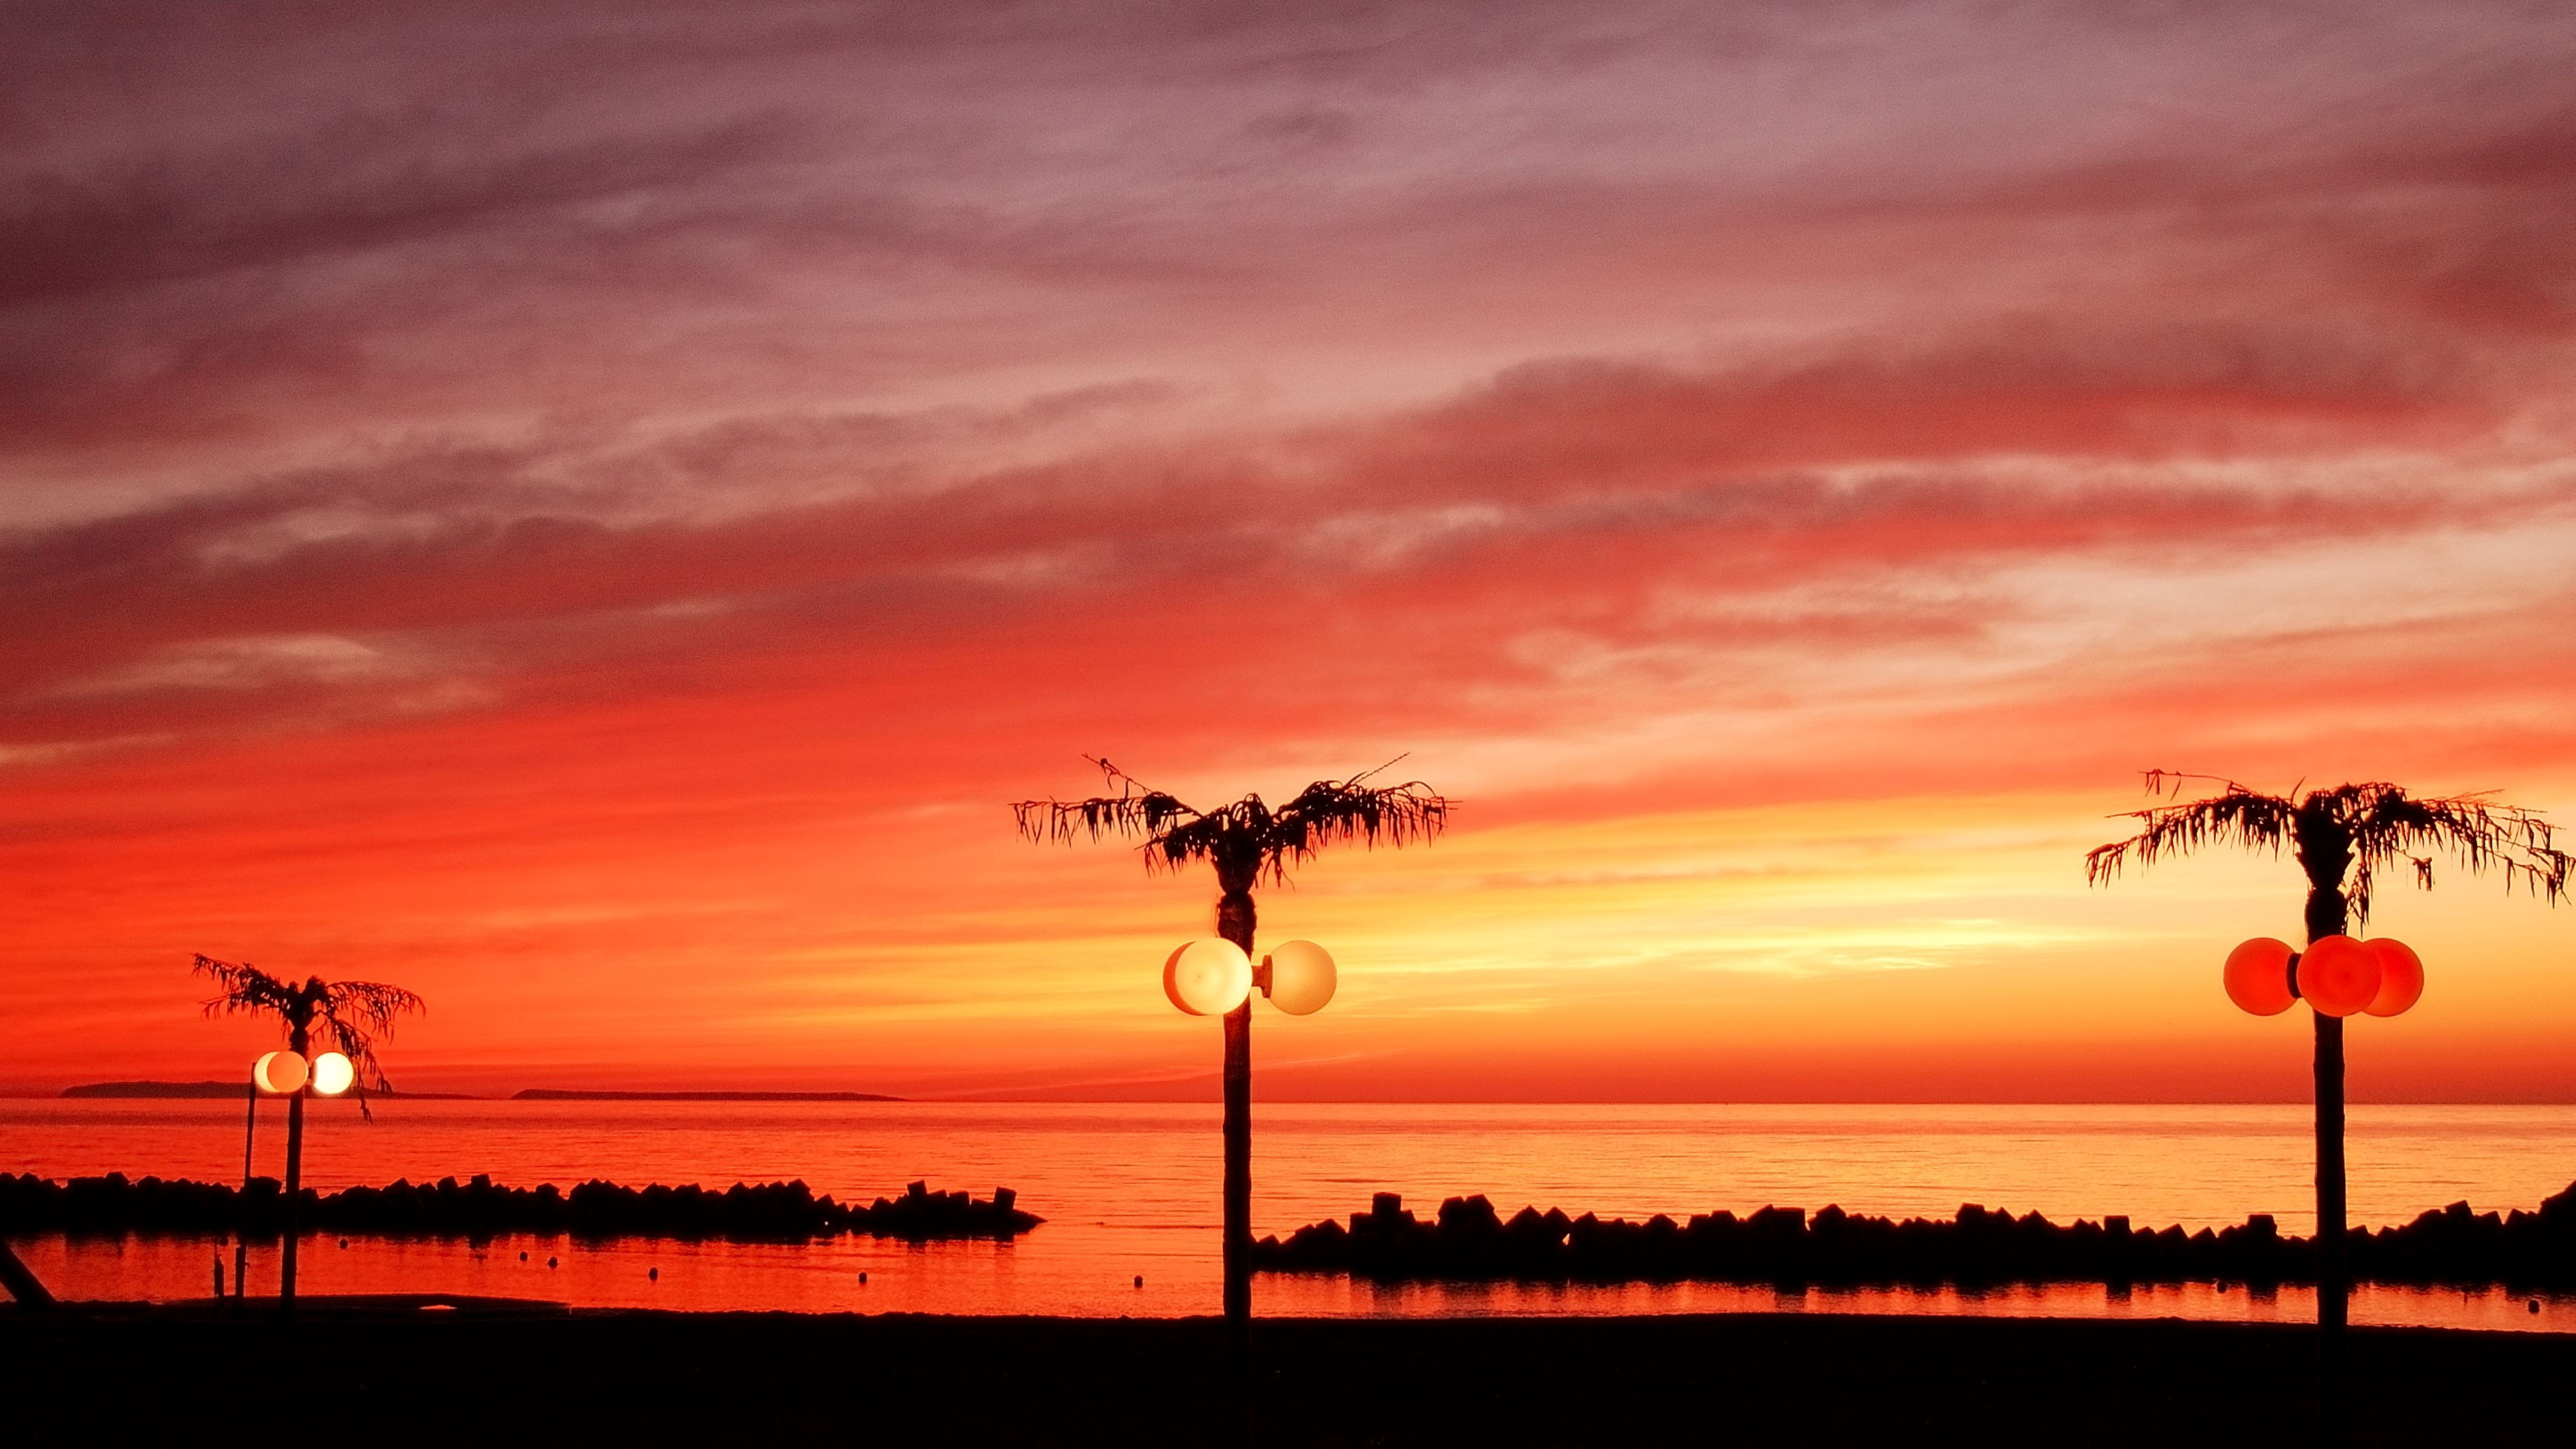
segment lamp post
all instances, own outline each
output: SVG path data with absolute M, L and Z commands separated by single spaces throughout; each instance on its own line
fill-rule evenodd
M 308 1075 L 309 1064 L 298 1053 L 271 1051 L 255 1059 L 250 1070 L 246 1100 L 244 1165 L 234 1261 L 234 1297 L 246 1297 L 249 1196 L 254 1174 L 254 1147 L 258 1104 L 263 1095 L 283 1095 L 300 1087 Z
M 1185 1013 L 1220 1015 L 1224 1022 L 1225 1267 L 1224 1312 L 1234 1379 L 1249 1406 L 1250 1234 L 1250 991 L 1256 983 L 1282 1008 L 1298 1015 L 1320 1008 L 1332 993 L 1331 957 L 1304 942 L 1312 957 L 1284 946 L 1254 974 L 1251 961 L 1257 917 L 1255 890 L 1264 882 L 1278 884 L 1326 845 L 1342 842 L 1401 844 L 1431 839 L 1444 825 L 1451 802 L 1418 780 L 1385 786 L 1374 781 L 1386 765 L 1340 780 L 1316 780 L 1275 810 L 1255 793 L 1208 812 L 1195 809 L 1168 793 L 1146 787 L 1105 760 L 1093 760 L 1116 793 L 1075 800 L 1025 800 L 1013 807 L 1020 831 L 1034 841 L 1141 835 L 1148 869 L 1204 861 L 1215 867 L 1219 888 L 1216 929 L 1235 954 L 1209 965 L 1205 949 L 1194 957 L 1188 979 L 1197 984 L 1203 967 L 1213 973 L 1213 993 L 1183 996 L 1179 966 L 1191 943 L 1166 962 L 1166 992 Z
M 2346 980 L 2421 981 L 2420 963 L 2353 940 L 2347 932 L 2367 921 L 2376 874 L 2408 864 L 2420 887 L 2434 884 L 2434 853 L 2447 853 L 2473 873 L 2497 871 L 2549 903 L 2566 899 L 2576 857 L 2555 847 L 2552 826 L 2532 810 L 2495 803 L 2482 795 L 2423 797 L 2389 782 L 2356 782 L 2287 797 L 2255 791 L 2229 780 L 2218 793 L 2126 813 L 2143 827 L 2134 836 L 2097 847 L 2085 855 L 2088 882 L 2106 883 L 2132 861 L 2141 867 L 2224 843 L 2295 856 L 2309 884 L 2303 919 L 2309 946 L 2294 978 L 2287 944 L 2267 939 L 2243 945 L 2229 967 L 2232 997 L 2245 974 L 2240 1004 L 2264 1014 L 2287 1010 L 2293 984 L 2315 1006 L 2315 1052 L 2321 1421 L 2330 1442 L 2340 1438 L 2342 1329 L 2344 1322 L 2343 1020 L 2355 1010 L 2394 1015 L 2413 1002 L 2412 990 L 2383 1006 L 2377 986 L 2345 995 Z M 2184 780 L 2212 778 L 2154 769 L 2145 773 L 2151 793 L 2179 793 Z M 2350 953 L 2363 948 L 2368 963 Z
M 288 1030 L 288 1049 L 263 1057 L 253 1070 L 255 1091 L 267 1076 L 289 1096 L 285 1228 L 281 1257 L 281 1317 L 292 1316 L 297 1266 L 304 1100 L 308 1092 L 334 1097 L 356 1086 L 362 1068 L 374 1089 L 391 1090 L 374 1053 L 374 1038 L 390 1034 L 397 1016 L 423 1009 L 422 999 L 408 990 L 380 983 L 351 981 L 327 982 L 314 975 L 299 986 L 245 963 L 232 963 L 197 954 L 191 971 L 219 983 L 221 991 L 203 1004 L 207 1016 L 243 1013 L 274 1015 Z M 307 1058 L 316 1024 L 338 1049 Z M 367 1106 L 362 1092 L 359 1099 L 362 1116 Z M 246 1186 L 249 1142 L 246 1128 Z
M 1164 992 L 1175 1007 L 1192 1016 L 1220 1016 L 1224 1023 L 1223 1092 L 1223 1305 L 1230 1346 L 1239 1374 L 1248 1367 L 1251 1297 L 1249 1025 L 1251 997 L 1255 990 L 1288 1015 L 1311 1015 L 1328 1003 L 1337 988 L 1337 967 L 1325 948 L 1303 940 L 1286 942 L 1254 965 L 1248 951 L 1250 931 L 1243 942 L 1223 937 L 1192 940 L 1171 952 L 1163 971 Z
M 2275 938 L 2254 938 L 2230 952 L 2222 974 L 2227 995 L 2240 1009 L 2257 1016 L 2279 1015 L 2303 998 L 2314 1012 L 2315 1174 L 2320 1413 L 2327 1443 L 2341 1442 L 2344 1341 L 2348 1302 L 2343 1036 L 2344 1020 L 2358 1014 L 2392 1017 L 2409 1010 L 2423 994 L 2424 966 L 2414 950 L 2391 938 L 2363 940 L 2336 931 L 2312 935 L 2304 953 Z
M 309 1045 L 309 1031 L 300 1024 L 291 1032 L 289 1049 L 263 1054 L 253 1065 L 249 1124 L 245 1136 L 245 1208 L 251 1165 L 251 1144 L 260 1092 L 288 1096 L 288 1139 L 280 1281 L 281 1316 L 291 1318 L 296 1294 L 304 1106 L 307 1095 L 337 1096 L 347 1091 L 355 1080 L 355 1065 L 342 1052 L 326 1052 L 308 1061 L 304 1054 Z M 237 1245 L 236 1268 L 237 1292 L 247 1251 Z

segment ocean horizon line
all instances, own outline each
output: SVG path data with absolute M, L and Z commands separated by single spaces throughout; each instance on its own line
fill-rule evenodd
M 842 1088 L 535 1087 L 493 1091 L 407 1090 L 366 1094 L 375 1101 L 730 1103 L 801 1102 L 821 1104 L 911 1106 L 976 1105 L 1215 1106 L 1215 1095 L 993 1092 L 899 1094 Z M 1257 1100 L 1273 1106 L 1429 1107 L 2004 1107 L 2307 1107 L 2310 1102 L 2295 1096 L 2123 1097 L 1750 1097 L 1440 1096 L 1374 1097 L 1264 1094 Z M 0 1100 L 31 1101 L 241 1100 L 246 1084 L 215 1081 L 143 1081 L 59 1084 L 0 1083 Z M 2576 1107 L 2576 1097 L 2380 1097 L 2353 1095 L 2347 1105 L 2379 1107 Z

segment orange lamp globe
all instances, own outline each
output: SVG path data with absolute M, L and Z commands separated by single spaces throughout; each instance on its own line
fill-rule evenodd
M 2288 1010 L 2297 999 L 2290 986 L 2290 965 L 2294 950 L 2287 942 L 2268 937 L 2246 940 L 2228 954 L 2224 968 L 2224 984 L 2229 999 L 2243 1011 L 2258 1016 L 2273 1016 Z
M 1169 999 L 1179 1010 L 1192 1015 L 1222 1015 L 1247 1001 L 1252 987 L 1253 973 L 1248 956 L 1238 947 L 1223 938 L 1206 938 L 1187 942 L 1169 955 L 1164 970 L 1164 988 Z
M 2340 1018 L 2356 1014 L 2371 1004 L 2381 988 L 2380 958 L 2358 939 L 2339 934 L 2323 937 L 2311 942 L 2298 963 L 2297 984 L 2301 995 L 2321 1014 Z
M 2377 938 L 2366 942 L 2367 947 L 2380 964 L 2380 989 L 2363 1010 L 2372 1016 L 2389 1017 L 2404 1013 L 2420 999 L 2425 983 L 2423 962 L 2411 948 L 2391 938 Z
M 1337 985 L 1336 965 L 1328 952 L 1315 943 L 1294 939 L 1274 949 L 1265 959 L 1267 975 L 1266 990 L 1272 1004 L 1288 1014 L 1305 1015 L 1318 1011 L 1331 1000 Z
M 255 1061 L 252 1074 L 254 1083 L 261 1091 L 277 1094 L 291 1093 L 301 1088 L 308 1078 L 308 1065 L 304 1057 L 290 1049 L 265 1053 Z
M 346 1055 L 336 1051 L 320 1054 L 312 1063 L 312 1091 L 321 1096 L 336 1096 L 346 1092 L 354 1084 L 355 1074 L 354 1065 Z

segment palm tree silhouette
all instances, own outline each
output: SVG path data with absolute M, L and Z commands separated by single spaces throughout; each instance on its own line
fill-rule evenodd
M 375 1038 L 391 1035 L 396 1017 L 425 1009 L 421 998 L 407 989 L 371 982 L 325 982 L 317 975 L 296 986 L 247 964 L 228 963 L 198 953 L 191 971 L 214 980 L 222 990 L 203 1004 L 207 1016 L 242 1013 L 275 1015 L 287 1034 L 289 1050 L 309 1059 L 315 1030 L 352 1062 L 362 1114 L 369 1116 L 365 1092 L 392 1090 L 374 1050 Z M 303 1108 L 310 1083 L 290 1094 L 288 1108 L 288 1153 L 280 1284 L 282 1311 L 291 1316 L 296 1289 Z
M 1148 870 L 1174 871 L 1199 860 L 1214 865 L 1220 888 L 1215 920 L 1218 933 L 1252 956 L 1257 922 L 1255 887 L 1286 882 L 1290 866 L 1306 862 L 1327 844 L 1350 842 L 1396 846 L 1432 838 L 1443 828 L 1451 802 L 1419 780 L 1384 786 L 1370 782 L 1399 759 L 1343 780 L 1316 780 L 1275 811 L 1256 794 L 1204 813 L 1137 781 L 1104 759 L 1090 759 L 1116 793 L 1074 801 L 1030 800 L 1013 806 L 1020 833 L 1036 842 L 1142 836 L 1141 852 Z M 1249 1031 L 1250 999 L 1224 1017 L 1224 1311 L 1239 1344 L 1248 1327 L 1250 1308 L 1249 1145 Z
M 2407 863 L 2423 889 L 2433 886 L 2435 855 L 2449 855 L 2472 873 L 2500 872 L 2509 891 L 2520 883 L 2546 903 L 2566 899 L 2572 857 L 2554 847 L 2551 827 L 2534 811 L 2491 803 L 2483 794 L 2419 799 L 2393 783 L 2367 782 L 2281 796 L 2260 793 L 2223 778 L 2152 769 L 2144 774 L 2149 792 L 2179 795 L 2188 779 L 2219 784 L 2220 793 L 2125 813 L 2143 824 L 2134 837 L 2096 847 L 2085 857 L 2088 883 L 2107 884 L 2132 860 L 2142 869 L 2160 860 L 2231 844 L 2276 855 L 2288 846 L 2309 880 L 2303 920 L 2309 943 L 2365 923 L 2378 873 Z M 2321 1386 L 2331 1427 L 2340 1423 L 2342 1338 L 2347 1316 L 2343 1019 L 2312 1011 L 2315 1032 L 2316 1190 Z

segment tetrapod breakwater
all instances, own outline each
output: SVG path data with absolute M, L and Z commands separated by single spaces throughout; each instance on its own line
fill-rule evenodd
M 391 1237 L 488 1237 L 511 1233 L 567 1234 L 584 1237 L 803 1241 L 849 1233 L 916 1241 L 1016 1237 L 1044 1220 L 1019 1208 L 1013 1190 L 998 1187 L 990 1198 L 933 1190 L 916 1180 L 901 1195 L 846 1205 L 797 1181 L 709 1189 L 698 1185 L 633 1187 L 592 1179 L 569 1188 L 503 1186 L 481 1177 L 352 1187 L 333 1193 L 304 1189 L 298 1223 L 306 1231 Z M 84 1235 L 190 1235 L 235 1233 L 272 1238 L 284 1229 L 283 1186 L 274 1178 L 253 1178 L 244 1190 L 229 1184 L 113 1174 L 57 1181 L 33 1175 L 0 1175 L 0 1231 Z
M 1405 1209 L 1397 1194 L 1379 1193 L 1368 1211 L 1257 1242 L 1255 1268 L 1273 1272 L 1341 1272 L 1378 1280 L 1697 1281 L 1862 1286 L 2071 1282 L 2304 1284 L 2316 1281 L 2316 1242 L 2282 1234 L 2268 1214 L 2219 1229 L 2139 1228 L 2122 1216 L 2058 1224 L 2035 1212 L 2016 1216 L 1969 1203 L 1948 1219 L 1901 1219 L 1769 1205 L 1744 1217 L 1723 1210 L 1679 1220 L 1660 1214 L 1638 1221 L 1525 1207 L 1504 1220 L 1484 1195 L 1450 1197 L 1428 1221 Z M 2403 1226 L 2350 1229 L 2345 1250 L 2353 1279 L 2391 1284 L 2576 1288 L 2576 1183 L 2531 1211 L 2476 1212 L 2465 1201 L 2427 1212 Z

